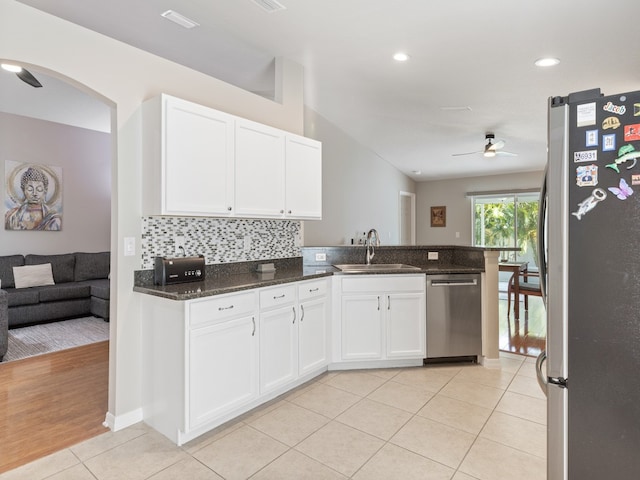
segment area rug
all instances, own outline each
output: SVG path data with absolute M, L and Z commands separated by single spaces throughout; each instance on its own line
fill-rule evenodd
M 12 361 L 27 357 L 75 347 L 109 339 L 109 323 L 97 317 L 85 317 L 81 318 L 61 321 L 13 329 L 9 329 L 8 348 L 3 361 Z

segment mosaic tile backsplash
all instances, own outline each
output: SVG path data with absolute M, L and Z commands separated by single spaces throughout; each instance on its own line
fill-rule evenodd
M 206 265 L 212 264 L 251 261 L 296 257 L 301 256 L 301 222 L 294 220 L 231 219 L 219 218 L 170 217 L 151 216 L 142 218 L 142 240 L 141 244 L 142 260 L 142 270 L 153 269 L 156 256 L 174 256 L 176 236 L 184 238 L 185 256 L 204 254 Z

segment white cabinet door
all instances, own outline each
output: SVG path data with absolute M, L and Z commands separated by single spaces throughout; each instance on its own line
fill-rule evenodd
M 416 293 L 408 293 L 406 294 L 387 294 L 385 298 L 386 328 L 386 355 L 390 358 L 426 358 L 426 326 L 425 299 L 424 295 Z
M 258 394 L 258 332 L 254 315 L 236 319 L 191 330 L 190 335 L 188 376 L 189 408 L 188 413 L 189 425 L 191 429 L 205 422 L 235 409 L 257 398 Z
M 295 380 L 298 373 L 298 315 L 294 304 L 269 311 L 260 313 L 260 390 L 261 394 L 267 393 Z
M 165 95 L 163 105 L 165 122 L 162 137 L 163 171 L 161 175 L 162 189 L 162 214 L 207 215 L 211 214 L 226 215 L 233 213 L 234 183 L 233 175 L 234 149 L 234 118 L 222 112 Z
M 236 158 L 235 169 L 235 213 L 242 216 L 265 217 L 282 217 L 284 213 L 284 161 L 285 137 L 283 131 L 246 120 L 237 120 L 236 125 L 235 152 Z
M 383 354 L 382 342 L 383 328 L 383 318 L 381 314 L 381 295 L 347 295 L 342 297 L 341 307 L 342 325 L 342 340 L 341 351 L 343 360 L 358 359 L 381 359 Z
M 323 297 L 315 299 L 301 302 L 299 307 L 300 313 L 300 319 L 298 328 L 299 348 L 298 359 L 299 357 L 299 375 L 303 375 L 320 367 L 327 365 L 328 361 L 327 346 L 327 327 L 328 303 L 326 297 Z
M 285 213 L 286 217 L 309 219 L 321 219 L 322 215 L 322 163 L 321 142 L 299 136 L 287 135 L 286 140 L 285 171 Z

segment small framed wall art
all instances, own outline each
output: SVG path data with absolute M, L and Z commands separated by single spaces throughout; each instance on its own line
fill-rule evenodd
M 446 206 L 431 206 L 431 227 L 446 227 Z

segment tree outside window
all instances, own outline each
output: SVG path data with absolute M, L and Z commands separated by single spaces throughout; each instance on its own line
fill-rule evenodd
M 503 252 L 500 260 L 519 261 L 528 261 L 530 269 L 537 267 L 538 262 L 537 239 L 539 192 L 528 192 L 526 193 L 491 195 L 479 195 L 473 196 L 474 226 L 474 245 L 492 247 L 519 247 L 521 252 Z

